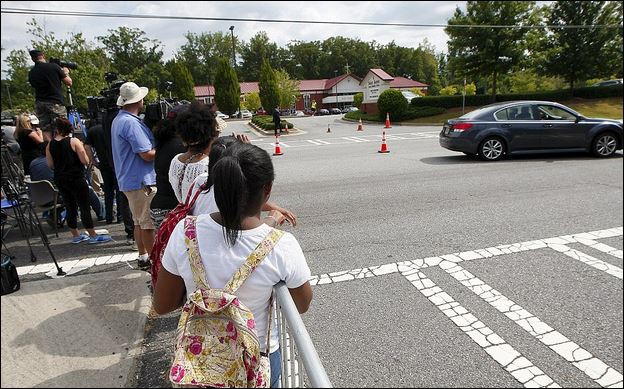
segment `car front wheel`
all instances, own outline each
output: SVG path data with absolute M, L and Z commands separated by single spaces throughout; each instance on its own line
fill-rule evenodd
M 594 156 L 603 158 L 612 156 L 616 152 L 617 148 L 617 140 L 614 134 L 610 133 L 604 133 L 597 136 L 594 141 L 592 147 L 592 152 Z
M 479 154 L 480 158 L 486 161 L 495 161 L 499 160 L 504 157 L 505 151 L 505 147 L 504 143 L 500 138 L 496 137 L 491 137 L 485 139 L 481 144 L 479 148 Z

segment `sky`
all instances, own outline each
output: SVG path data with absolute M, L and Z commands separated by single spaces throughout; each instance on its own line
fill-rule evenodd
M 164 47 L 164 60 L 172 57 L 179 47 L 186 43 L 185 32 L 227 32 L 231 24 L 235 26 L 234 33 L 240 39 L 247 41 L 259 31 L 266 31 L 270 39 L 282 47 L 292 40 L 310 41 L 315 40 L 321 41 L 333 36 L 342 36 L 385 44 L 393 40 L 399 46 L 416 47 L 426 38 L 439 51 L 446 51 L 447 36 L 441 28 L 426 28 L 383 26 L 352 26 L 216 21 L 183 21 L 140 19 L 121 19 L 94 17 L 50 16 L 11 14 L 1 13 L 2 74 L 4 78 L 5 58 L 12 49 L 29 48 L 31 38 L 27 33 L 27 22 L 34 17 L 49 31 L 54 31 L 59 38 L 65 38 L 69 32 L 82 32 L 89 41 L 95 41 L 95 37 L 106 34 L 108 30 L 123 26 L 140 28 L 151 38 L 159 39 Z M 453 1 L 355 2 L 263 1 L 241 2 L 158 1 L 154 2 L 123 1 L 90 2 L 86 1 L 2 1 L 2 8 L 8 7 L 65 11 L 81 11 L 184 16 L 252 18 L 272 19 L 432 24 L 444 24 L 452 15 L 457 5 L 465 10 L 465 2 Z

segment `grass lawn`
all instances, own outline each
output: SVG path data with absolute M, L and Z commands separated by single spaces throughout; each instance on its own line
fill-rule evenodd
M 591 99 L 586 99 L 576 98 L 572 100 L 563 101 L 560 103 L 571 108 L 587 117 L 615 119 L 622 119 L 623 115 L 623 109 L 624 105 L 622 97 L 611 97 L 613 98 Z M 448 108 L 443 114 L 415 119 L 403 122 L 406 124 L 442 124 L 447 120 L 461 116 L 462 109 L 461 108 Z M 469 112 L 479 107 L 465 107 L 465 113 Z

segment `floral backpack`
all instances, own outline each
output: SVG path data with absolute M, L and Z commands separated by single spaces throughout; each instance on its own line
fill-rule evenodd
M 171 382 L 178 387 L 270 387 L 270 364 L 268 356 L 270 350 L 271 312 L 269 311 L 267 345 L 266 352 L 261 352 L 253 314 L 234 294 L 277 243 L 284 233 L 274 228 L 248 257 L 246 261 L 235 273 L 223 289 L 213 289 L 208 284 L 198 248 L 196 232 L 196 216 L 190 216 L 185 219 L 185 239 L 193 276 L 197 289 L 188 299 L 182 310 L 177 330 L 174 358 L 169 377 Z M 271 294 L 270 308 L 273 299 Z

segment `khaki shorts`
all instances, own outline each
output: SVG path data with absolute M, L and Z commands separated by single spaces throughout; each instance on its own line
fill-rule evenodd
M 150 213 L 150 204 L 156 193 L 155 186 L 152 191 L 148 196 L 145 191 L 142 189 L 131 191 L 123 192 L 126 197 L 127 197 L 134 224 L 145 230 L 154 230 L 154 225 Z

